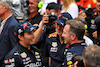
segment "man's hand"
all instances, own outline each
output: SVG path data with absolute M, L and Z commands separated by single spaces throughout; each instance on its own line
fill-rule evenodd
M 49 22 L 49 18 L 47 14 L 48 13 L 44 13 L 42 20 L 42 24 L 44 24 Z
M 77 67 L 78 62 L 77 60 L 74 64 L 74 67 Z
M 94 38 L 98 39 L 97 38 L 97 31 L 94 31 L 96 32 L 92 32 L 94 33 L 92 34 Z

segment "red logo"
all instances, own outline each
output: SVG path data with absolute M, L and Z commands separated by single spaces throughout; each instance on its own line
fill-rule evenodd
M 24 31 L 27 26 L 27 23 L 25 23 L 20 26 L 23 26 Z

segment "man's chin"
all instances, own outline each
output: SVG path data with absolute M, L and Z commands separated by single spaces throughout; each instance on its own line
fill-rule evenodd
M 63 42 L 66 44 L 66 41 Z
M 61 32 L 57 32 L 58 35 L 62 35 L 62 33 Z

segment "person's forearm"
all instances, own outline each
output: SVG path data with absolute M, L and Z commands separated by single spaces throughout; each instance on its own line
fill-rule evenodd
M 38 29 L 34 32 L 35 36 L 34 40 L 34 44 L 36 44 L 39 40 L 44 31 L 41 29 L 45 26 L 44 25 L 42 22 Z

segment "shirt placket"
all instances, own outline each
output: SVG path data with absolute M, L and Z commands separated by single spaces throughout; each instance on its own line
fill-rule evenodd
M 0 34 L 1 34 L 4 24 L 2 22 L 0 25 Z

